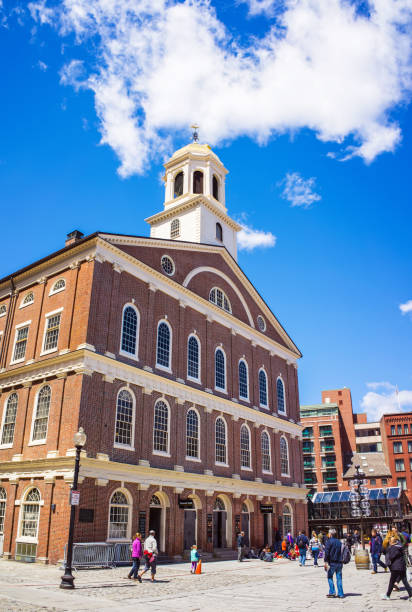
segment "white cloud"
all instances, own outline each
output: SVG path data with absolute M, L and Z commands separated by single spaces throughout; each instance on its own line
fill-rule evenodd
M 315 178 L 312 177 L 305 180 L 297 171 L 292 173 L 287 173 L 284 179 L 278 185 L 285 185 L 282 194 L 281 194 L 283 198 L 289 201 L 292 207 L 300 207 L 307 208 L 315 202 L 321 200 L 321 196 L 314 191 L 315 183 Z
M 396 387 L 390 383 L 384 382 L 386 383 L 368 383 L 368 387 L 372 384 L 381 385 L 387 389 L 379 393 L 375 391 L 370 391 L 365 394 L 361 401 L 361 407 L 367 412 L 369 421 L 379 421 L 382 415 L 388 413 L 395 413 L 399 412 L 399 405 L 402 411 L 408 411 L 412 410 L 412 390 L 400 390 L 398 395 L 396 392 Z
M 122 176 L 143 172 L 153 157 L 172 151 L 172 141 L 163 137 L 184 131 L 194 119 L 200 118 L 201 138 L 212 145 L 247 135 L 262 144 L 277 134 L 310 128 L 321 141 L 338 143 L 341 148 L 340 157 L 345 160 L 358 154 L 368 163 L 383 151 L 393 151 L 401 137 L 400 126 L 390 117 L 394 107 L 408 100 L 412 89 L 411 54 L 412 0 L 369 0 L 370 16 L 359 15 L 355 2 L 344 0 L 289 0 L 273 3 L 278 20 L 268 22 L 267 30 L 260 38 L 245 31 L 242 44 L 233 38 L 227 26 L 217 18 L 212 2 L 208 0 L 63 0 L 55 5 L 42 0 L 29 5 L 32 16 L 40 24 L 54 24 L 63 37 L 74 33 L 77 44 L 84 45 L 85 73 L 78 85 L 93 91 L 103 142 L 112 147 L 120 159 Z M 272 8 L 268 0 L 249 0 L 249 10 L 269 14 Z
M 410 300 L 403 304 L 400 304 L 399 307 L 402 313 L 403 314 L 412 313 L 412 300 Z
M 377 389 L 382 388 L 390 390 L 395 390 L 396 387 L 390 383 L 386 381 L 381 381 L 383 382 L 370 382 L 366 383 L 366 386 L 371 389 Z
M 40 70 L 45 71 L 49 68 L 48 67 L 46 63 L 40 60 L 39 59 L 38 64 L 37 64 Z
M 242 250 L 251 251 L 258 247 L 263 248 L 273 247 L 276 242 L 276 237 L 272 233 L 254 229 L 241 222 L 242 228 L 237 235 L 237 241 L 239 249 Z
M 263 14 L 267 16 L 272 16 L 274 12 L 275 0 L 239 0 L 243 3 L 248 5 L 249 13 L 252 16 Z

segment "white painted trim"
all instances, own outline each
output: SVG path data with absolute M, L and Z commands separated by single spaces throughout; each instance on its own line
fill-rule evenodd
M 45 314 L 44 317 L 47 318 L 48 318 L 63 311 L 64 309 L 64 307 L 59 307 L 61 308 L 58 308 Z
M 58 350 L 58 344 L 60 336 L 61 317 L 60 317 L 58 337 L 57 338 L 57 343 L 56 347 L 50 349 L 44 350 L 45 339 L 47 330 L 47 323 L 48 319 L 54 315 L 58 314 L 63 312 L 64 307 L 60 307 L 54 311 L 52 311 L 44 315 L 44 327 L 43 332 L 42 345 L 41 343 L 42 349 L 39 356 L 41 356 L 49 354 Z
M 258 371 L 258 383 L 259 403 L 259 407 L 263 408 L 264 409 L 270 409 L 269 399 L 268 388 L 268 376 L 264 367 L 263 365 Z M 259 378 L 260 372 L 263 372 L 265 376 L 266 392 L 266 397 L 267 403 L 263 405 L 260 401 L 260 382 Z
M 15 431 L 15 427 L 17 419 L 17 414 L 19 402 L 19 395 L 17 391 L 12 391 L 7 394 L 7 396 L 4 401 L 3 407 L 3 411 L 1 423 L 0 436 L 0 449 L 12 448 L 14 444 Z M 13 394 L 17 394 L 17 404 L 15 422 L 13 433 L 13 440 L 11 443 L 1 444 L 1 442 L 3 435 L 3 431 L 7 406 L 9 399 Z
M 260 439 L 260 443 L 261 457 L 262 455 L 262 437 L 264 433 L 266 433 L 268 438 L 269 445 L 269 449 L 270 469 L 265 471 L 262 467 L 262 473 L 267 474 L 273 474 L 272 467 L 273 462 L 272 459 L 272 445 L 270 433 L 268 432 L 266 428 L 261 432 Z M 263 460 L 262 463 L 263 465 Z
M 17 341 L 17 338 L 19 329 L 26 327 L 30 327 L 31 321 L 31 320 L 27 321 L 19 324 L 15 326 L 15 334 L 12 351 L 11 354 L 11 358 L 10 365 L 12 365 L 23 362 L 25 361 L 26 357 L 27 344 L 28 340 L 29 330 L 28 331 L 26 342 L 25 352 L 23 356 L 24 357 L 22 357 L 18 359 L 13 359 L 14 354 Z
M 214 358 L 214 389 L 219 392 L 227 394 L 227 358 L 226 353 L 223 347 L 223 346 L 218 345 L 215 349 Z M 225 384 L 224 388 L 218 387 L 216 385 L 216 354 L 219 349 L 223 354 L 224 358 L 224 372 Z
M 171 326 L 168 320 L 163 318 L 158 321 L 156 335 L 156 348 L 155 346 L 156 354 L 156 362 L 155 367 L 159 369 L 167 371 L 172 373 L 172 363 L 173 341 L 173 331 Z M 169 343 L 168 366 L 160 365 L 157 360 L 158 356 L 158 340 L 159 328 L 162 322 L 168 326 L 170 334 Z
M 240 466 L 241 470 L 252 471 L 251 464 L 252 466 L 252 452 L 251 433 L 250 429 L 247 423 L 242 423 L 239 432 L 239 440 L 240 444 L 239 448 L 240 458 Z M 242 466 L 241 451 L 241 435 L 243 426 L 247 429 L 248 433 L 249 458 L 249 466 Z
M 229 467 L 229 464 L 227 463 L 228 457 L 228 432 L 227 423 L 225 418 L 223 415 L 219 415 L 215 418 L 214 425 L 214 430 L 215 450 L 214 448 L 215 465 L 226 466 L 224 467 Z M 225 432 L 225 462 L 220 462 L 216 460 L 216 424 L 218 420 L 218 419 L 222 419 L 224 424 Z
M 28 446 L 34 446 L 38 445 L 45 444 L 47 440 L 48 426 L 50 417 L 50 413 L 52 393 L 52 388 L 50 384 L 46 383 L 41 386 L 38 390 L 35 397 L 35 401 L 33 405 L 32 418 L 29 442 Z M 50 400 L 48 416 L 47 424 L 46 435 L 43 439 L 33 441 L 33 433 L 34 423 L 36 419 L 37 415 L 38 405 L 38 400 L 41 390 L 46 387 L 50 387 Z
M 34 292 L 31 290 L 24 295 L 20 303 L 19 308 L 20 309 L 24 308 L 33 304 L 35 300 L 34 299 Z M 33 295 L 33 299 L 29 302 L 24 304 L 25 303 L 23 303 L 27 296 L 29 295 L 31 294 Z
M 281 471 L 281 476 L 288 477 L 290 477 L 290 463 L 289 446 L 288 441 L 285 435 L 281 435 L 279 441 L 279 453 L 280 451 L 280 443 L 282 439 L 286 442 L 287 457 L 288 471 L 289 472 L 285 473 Z M 282 463 L 281 452 L 280 455 L 280 467 L 282 470 Z
M 187 418 L 188 414 L 192 409 L 196 413 L 198 420 L 198 453 L 197 457 L 193 457 L 186 455 L 186 460 L 201 462 L 201 419 L 199 412 L 195 406 L 191 406 L 186 410 L 185 427 L 185 447 L 186 445 L 185 451 L 187 451 Z
M 176 268 L 175 263 L 172 257 L 167 253 L 163 253 L 160 258 L 160 266 L 163 273 L 167 275 L 166 276 L 170 278 L 174 276 L 176 271 Z M 171 274 L 169 274 L 164 270 L 162 265 L 162 261 L 164 257 L 168 258 L 171 262 L 173 267 L 173 270 Z
M 66 289 L 67 282 L 65 278 L 61 277 L 54 282 L 52 288 L 50 289 L 49 296 L 54 295 L 63 291 Z M 54 290 L 54 286 L 61 280 L 63 280 L 65 283 L 64 287 L 60 288 L 61 289 Z
M 284 383 L 282 375 L 281 374 L 277 377 L 276 382 L 276 405 L 278 414 L 285 415 L 287 415 L 287 405 L 285 387 L 285 383 Z M 277 390 L 277 386 L 278 380 L 280 380 L 282 384 L 283 388 L 284 409 L 285 410 L 279 410 L 278 403 L 277 398 L 278 400 Z
M 170 406 L 168 402 L 164 397 L 159 397 L 155 402 L 153 408 L 153 417 L 152 440 L 152 454 L 161 455 L 170 457 L 170 433 L 171 411 Z M 155 429 L 154 426 L 155 422 L 155 418 L 154 418 L 156 406 L 160 402 L 162 402 L 166 405 L 168 413 L 167 430 L 167 451 L 159 451 L 154 449 L 154 433 Z
M 238 364 L 238 388 L 239 400 L 241 401 L 245 401 L 250 402 L 250 394 L 249 373 L 249 369 L 248 364 L 245 358 L 244 359 L 243 357 L 239 359 Z M 247 396 L 245 397 L 240 395 L 240 374 L 239 370 L 241 362 L 245 363 L 246 369 L 246 378 Z
M 119 354 L 126 357 L 134 360 L 139 361 L 138 353 L 139 349 L 140 331 L 140 313 L 136 305 L 128 301 L 123 307 L 122 311 L 121 320 L 120 345 L 119 343 Z M 136 334 L 136 342 L 135 353 L 130 353 L 122 349 L 123 332 L 124 316 L 125 309 L 129 307 L 135 311 L 137 317 Z
M 19 513 L 17 535 L 16 542 L 22 542 L 33 543 L 38 544 L 38 539 L 40 520 L 41 509 L 44 505 L 44 501 L 42 498 L 40 489 L 37 485 L 29 484 L 24 490 L 21 496 L 20 501 L 20 508 Z M 40 502 L 29 502 L 32 503 L 37 503 L 39 507 L 38 519 L 37 524 L 37 531 L 35 539 L 31 536 L 22 536 L 21 532 L 23 516 L 23 509 L 27 495 L 32 489 L 37 489 L 39 493 L 40 497 Z
M 122 486 L 117 488 L 113 490 L 110 496 L 108 507 L 107 535 L 106 542 L 117 542 L 130 541 L 131 537 L 131 529 L 133 504 L 133 500 L 131 494 L 126 488 Z M 125 540 L 124 538 L 114 539 L 113 538 L 109 539 L 110 527 L 110 517 L 111 501 L 114 494 L 119 491 L 124 494 L 127 500 L 128 504 L 128 514 L 127 533 L 127 537 Z
M 201 384 L 201 342 L 198 336 L 193 332 L 188 335 L 186 346 L 187 348 L 187 356 L 186 362 L 187 367 L 186 370 L 187 374 L 186 377 L 189 381 Z M 188 375 L 189 363 L 189 341 L 191 337 L 196 338 L 198 345 L 198 377 L 196 378 Z
M 135 433 L 136 409 L 136 399 L 134 394 L 132 390 L 126 386 L 122 386 L 118 391 L 116 398 L 115 412 L 114 433 L 114 439 L 113 444 L 114 448 L 120 448 L 126 450 L 130 450 L 134 451 Z M 117 411 L 117 405 L 119 396 L 122 391 L 127 391 L 131 395 L 132 399 L 132 429 L 131 444 L 129 445 L 115 442 L 116 431 Z
M 224 279 L 231 287 L 241 302 L 244 308 L 248 318 L 250 326 L 255 329 L 254 321 L 247 304 L 242 294 L 239 289 L 231 279 L 225 274 L 221 271 L 216 268 L 208 266 L 201 266 L 194 269 L 188 273 L 182 284 L 184 288 L 187 287 L 193 277 L 200 273 L 205 272 L 209 272 L 215 274 L 220 277 Z

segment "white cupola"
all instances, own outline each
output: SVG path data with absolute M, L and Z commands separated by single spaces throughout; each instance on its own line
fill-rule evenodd
M 237 260 L 237 243 L 236 236 L 241 226 L 229 217 L 225 205 L 225 177 L 228 172 L 218 157 L 207 144 L 193 142 L 176 151 L 165 165 L 165 199 L 163 211 L 146 219 L 151 226 L 150 237 L 224 246 L 233 257 Z

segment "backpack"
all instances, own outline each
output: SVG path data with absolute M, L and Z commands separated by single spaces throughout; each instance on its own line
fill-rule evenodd
M 341 553 L 342 558 L 342 562 L 343 564 L 347 564 L 350 562 L 351 558 L 351 554 L 349 549 L 347 545 L 346 544 L 342 544 Z

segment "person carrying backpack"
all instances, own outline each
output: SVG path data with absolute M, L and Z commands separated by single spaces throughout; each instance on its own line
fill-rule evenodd
M 342 579 L 342 572 L 343 564 L 348 562 L 348 555 L 350 557 L 350 552 L 347 546 L 341 543 L 339 539 L 336 538 L 336 529 L 330 529 L 325 547 L 324 563 L 325 571 L 327 571 L 327 576 L 329 587 L 329 592 L 327 595 L 328 598 L 336 598 L 333 576 L 336 575 L 336 583 L 338 598 L 344 598 Z
M 394 587 L 396 582 L 402 581 L 408 594 L 410 602 L 412 599 L 412 589 L 407 580 L 406 571 L 406 565 L 403 546 L 398 537 L 399 536 L 392 536 L 390 542 L 390 544 L 387 548 L 385 559 L 391 574 L 387 592 L 381 598 L 389 601 L 392 590 Z
M 310 549 L 313 557 L 314 565 L 314 566 L 318 566 L 318 559 L 320 551 L 321 545 L 318 538 L 316 534 L 316 532 L 312 532 L 312 537 L 310 541 Z
M 309 546 L 309 541 L 306 535 L 304 530 L 300 531 L 299 530 L 299 534 L 296 540 L 296 544 L 298 548 L 299 552 L 299 565 L 301 566 L 305 566 L 307 550 Z

